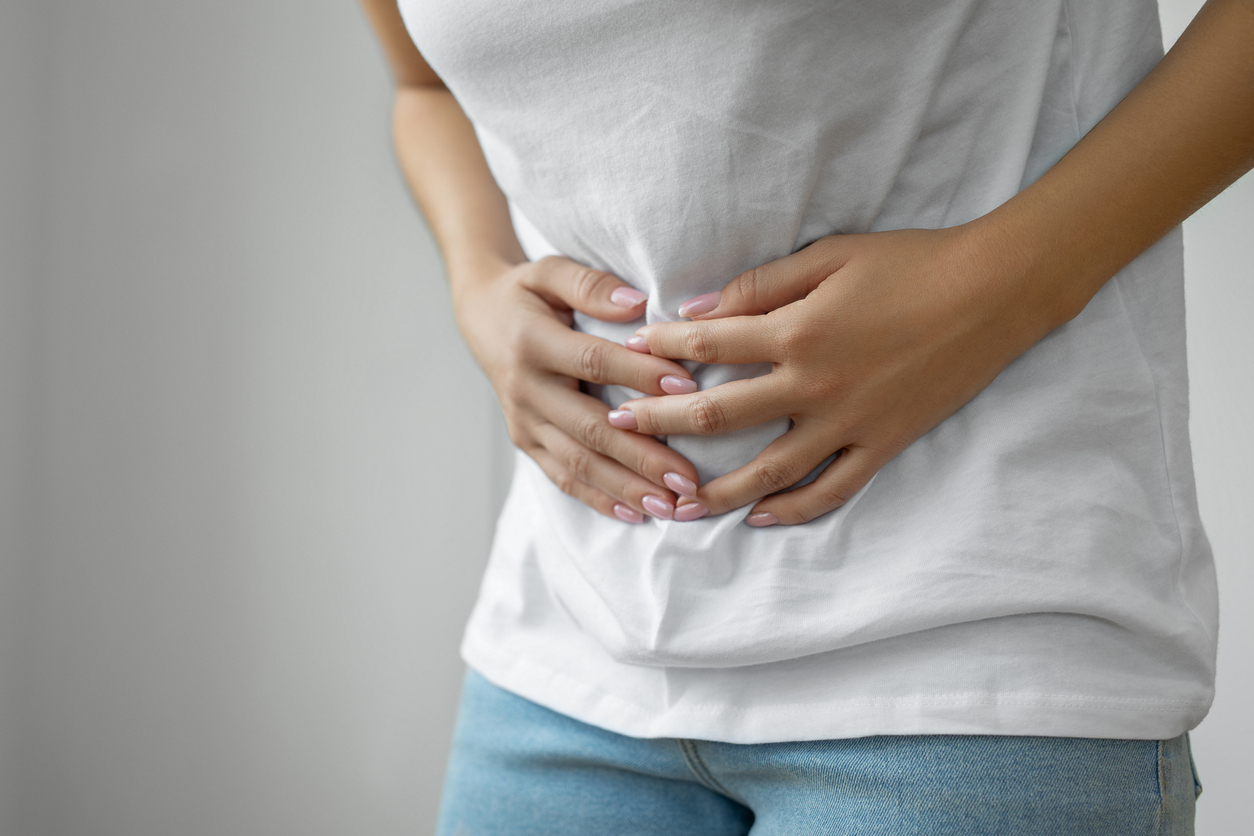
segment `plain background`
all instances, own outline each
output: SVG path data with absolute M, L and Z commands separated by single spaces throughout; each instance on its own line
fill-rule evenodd
M 0 835 L 27 836 L 418 834 L 431 830 L 459 683 L 458 639 L 482 569 L 508 459 L 491 393 L 456 336 L 436 252 L 399 179 L 388 142 L 389 81 L 361 14 L 350 0 L 178 3 L 161 0 L 8 0 L 0 5 Z M 1254 328 L 1254 178 L 1246 178 L 1186 225 L 1194 443 L 1203 514 L 1220 564 L 1223 611 L 1219 698 L 1193 739 L 1203 781 L 1199 834 L 1222 836 L 1248 827 L 1253 677 L 1244 653 L 1253 639 L 1254 537 Z M 1173 40 L 1200 1 L 1164 0 L 1164 29 Z

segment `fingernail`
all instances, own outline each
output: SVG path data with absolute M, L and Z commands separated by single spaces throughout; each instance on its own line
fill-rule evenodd
M 624 429 L 637 429 L 637 422 L 633 413 L 629 410 L 623 409 L 613 410 L 608 413 L 608 419 L 612 426 Z
M 634 351 L 647 354 L 651 353 L 646 339 L 641 336 L 632 336 L 625 341 L 625 346 Z
M 662 519 L 672 519 L 674 511 L 674 506 L 670 503 L 660 497 L 653 495 L 647 495 L 642 499 L 642 504 L 649 513 L 655 517 Z
M 751 526 L 758 527 L 764 527 L 778 524 L 779 520 L 777 516 L 769 512 L 759 512 L 748 515 L 746 519 L 746 523 Z
M 674 515 L 674 520 L 684 522 L 698 519 L 707 515 L 710 511 L 703 504 L 694 502 L 678 506 L 675 510 Z
M 629 523 L 639 523 L 643 522 L 643 515 L 638 511 L 626 505 L 620 503 L 613 506 L 613 513 L 620 519 Z
M 679 377 L 675 375 L 666 375 L 661 378 L 660 383 L 661 388 L 665 393 L 675 395 L 689 394 L 697 391 L 697 383 L 693 380 Z
M 714 292 L 701 295 L 688 300 L 679 307 L 678 314 L 682 317 L 692 317 L 707 313 L 718 307 L 721 292 Z
M 621 307 L 629 309 L 634 308 L 647 301 L 647 295 L 640 291 L 629 287 L 620 286 L 611 293 L 610 299 L 612 303 Z
M 663 475 L 663 481 L 666 486 L 680 495 L 690 498 L 696 498 L 697 487 L 695 483 L 680 474 L 673 472 L 669 472 Z

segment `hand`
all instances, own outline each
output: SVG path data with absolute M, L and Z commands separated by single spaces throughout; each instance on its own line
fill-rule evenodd
M 739 276 L 721 292 L 692 299 L 679 310 L 698 321 L 647 325 L 638 331 L 652 355 L 708 363 L 773 362 L 773 372 L 761 377 L 731 382 L 698 394 L 631 400 L 608 416 L 611 423 L 650 435 L 726 433 L 788 414 L 794 426 L 747 465 L 700 487 L 696 500 L 716 515 L 764 498 L 746 519 L 750 525 L 800 524 L 840 507 L 893 457 L 984 389 L 1006 365 L 1058 324 L 1046 299 L 1011 267 L 1008 248 L 978 226 L 942 230 L 910 230 L 824 238 L 794 254 Z M 783 494 L 834 453 L 840 454 L 813 483 Z
M 628 522 L 641 523 L 644 514 L 671 519 L 678 493 L 694 494 L 697 473 L 686 459 L 653 438 L 612 428 L 606 421 L 607 404 L 580 391 L 579 381 L 620 385 L 657 395 L 696 391 L 696 383 L 682 366 L 572 329 L 574 309 L 605 321 L 629 322 L 643 315 L 645 296 L 613 276 L 556 256 L 512 266 L 501 264 L 454 282 L 454 303 L 462 333 L 496 391 L 512 441 L 538 463 L 553 482 L 570 495 L 606 515 Z

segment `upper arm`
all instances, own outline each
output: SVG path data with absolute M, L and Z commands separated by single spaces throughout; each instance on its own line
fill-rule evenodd
M 396 0 L 361 0 L 362 5 L 380 43 L 398 86 L 444 86 L 439 77 L 426 62 L 411 39 L 401 17 Z

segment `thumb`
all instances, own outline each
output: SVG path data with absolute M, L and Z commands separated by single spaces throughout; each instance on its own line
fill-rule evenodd
M 647 296 L 612 274 L 585 266 L 565 257 L 549 256 L 538 261 L 525 281 L 528 286 L 547 300 L 550 304 L 578 311 L 601 320 L 616 322 L 630 322 L 644 315 Z
M 682 304 L 678 311 L 680 316 L 695 319 L 712 319 L 726 317 L 764 314 L 804 298 L 845 263 L 838 235 L 819 240 L 797 252 L 742 273 L 720 291 L 695 297 Z

